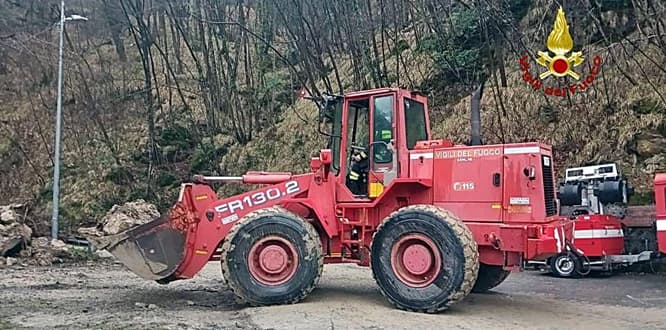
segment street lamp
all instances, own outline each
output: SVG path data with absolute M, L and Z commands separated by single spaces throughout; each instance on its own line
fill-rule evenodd
M 62 102 L 62 81 L 63 59 L 63 49 L 64 27 L 66 21 L 87 21 L 88 18 L 78 15 L 72 15 L 65 18 L 65 5 L 64 0 L 61 0 L 60 36 L 59 47 L 58 85 L 56 121 L 55 144 L 54 169 L 53 196 L 53 207 L 51 233 L 52 240 L 57 239 L 58 235 L 59 192 L 60 160 L 61 124 Z

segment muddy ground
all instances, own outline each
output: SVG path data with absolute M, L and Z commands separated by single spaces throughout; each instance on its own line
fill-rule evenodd
M 515 273 L 491 294 L 473 294 L 447 311 L 436 315 L 410 313 L 394 309 L 378 291 L 369 270 L 350 265 L 326 265 L 320 286 L 304 302 L 294 305 L 252 308 L 236 305 L 232 295 L 221 283 L 219 265 L 211 262 L 196 279 L 161 285 L 141 280 L 119 265 L 108 262 L 75 266 L 12 268 L 0 268 L 0 328 L 18 328 L 209 329 L 360 329 L 511 329 L 528 328 L 551 329 L 666 329 L 666 276 L 641 274 L 575 279 L 558 279 L 536 272 Z

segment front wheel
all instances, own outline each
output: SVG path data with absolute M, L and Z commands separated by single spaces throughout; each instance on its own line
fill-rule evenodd
M 323 257 L 321 244 L 318 234 L 312 225 L 300 217 L 283 209 L 275 207 L 252 212 L 236 223 L 227 236 L 222 247 L 221 259 L 223 279 L 241 303 L 247 303 L 254 306 L 293 303 L 301 301 L 314 289 L 321 275 L 323 267 Z
M 580 260 L 573 255 L 569 253 L 563 253 L 551 258 L 550 261 L 550 266 L 552 274 L 558 277 L 569 278 L 578 277 L 582 266 Z
M 371 266 L 374 277 L 382 293 L 393 304 L 399 308 L 412 311 L 433 313 L 447 309 L 452 304 L 461 300 L 469 294 L 476 280 L 479 267 L 477 245 L 468 228 L 459 220 L 447 211 L 428 205 L 416 205 L 403 208 L 387 217 L 377 230 L 373 238 L 371 249 Z

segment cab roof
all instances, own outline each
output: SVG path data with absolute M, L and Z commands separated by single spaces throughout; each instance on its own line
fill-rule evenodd
M 375 89 L 349 92 L 344 94 L 345 98 L 349 98 L 373 95 L 383 93 L 393 92 L 405 94 L 414 94 L 418 95 L 427 96 L 419 91 L 414 91 L 403 88 L 377 88 Z

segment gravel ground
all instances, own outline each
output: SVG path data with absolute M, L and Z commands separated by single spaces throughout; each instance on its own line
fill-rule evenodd
M 326 265 L 319 287 L 302 304 L 253 308 L 236 305 L 233 296 L 221 283 L 219 264 L 211 262 L 195 279 L 162 285 L 140 279 L 119 265 L 110 263 L 93 263 L 84 265 L 45 268 L 35 267 L 0 268 L 0 328 L 39 328 L 218 329 L 440 329 L 444 328 L 477 329 L 483 328 L 504 329 L 536 328 L 543 329 L 666 329 L 666 277 L 647 274 L 601 276 L 582 279 L 559 279 L 537 272 L 514 273 L 490 294 L 473 294 L 447 311 L 434 315 L 403 312 L 392 307 L 379 292 L 369 270 L 351 265 Z

